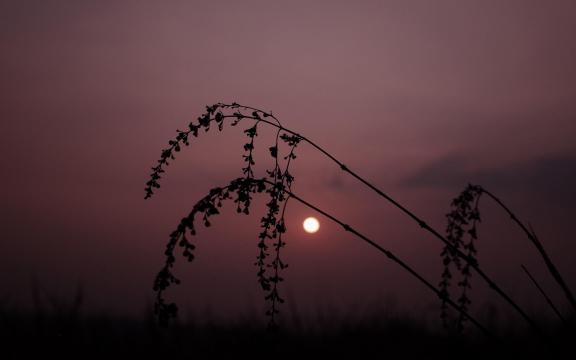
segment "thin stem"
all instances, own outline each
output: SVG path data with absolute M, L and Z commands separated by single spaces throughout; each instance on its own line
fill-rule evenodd
M 297 136 L 315 148 L 334 162 L 345 172 L 346 172 L 374 191 L 380 196 L 384 198 L 412 219 L 423 229 L 427 231 L 446 245 L 458 256 L 468 263 L 488 285 L 492 289 L 506 301 L 532 328 L 535 332 L 541 335 L 541 331 L 534 321 L 530 318 L 526 312 L 480 268 L 474 260 L 470 258 L 460 250 L 456 248 L 443 236 L 419 217 L 378 188 L 353 171 L 321 147 L 312 141 L 296 132 L 264 119 L 244 115 L 244 118 L 249 118 L 259 120 L 270 125 Z M 226 117 L 236 117 L 234 116 L 223 116 Z
M 541 336 L 541 332 L 536 324 L 517 303 L 510 298 L 491 278 L 480 269 L 475 260 L 469 257 L 446 240 L 446 238 L 405 207 L 353 171 L 321 147 L 312 141 L 298 133 L 284 127 L 280 123 L 274 116 L 261 110 L 236 104 L 225 104 L 219 103 L 218 106 L 225 108 L 237 109 L 241 108 L 254 110 L 256 116 L 251 116 L 239 113 L 232 115 L 220 115 L 220 120 L 227 118 L 236 118 L 234 124 L 238 124 L 242 119 L 247 118 L 257 120 L 275 127 L 286 132 L 296 136 L 308 143 L 338 165 L 340 169 L 349 174 L 371 189 L 379 195 L 384 198 L 416 222 L 422 229 L 426 230 L 452 250 L 459 257 L 468 263 L 490 287 L 518 312 L 518 313 L 532 328 L 537 333 Z M 163 165 L 167 164 L 167 159 L 176 147 L 178 142 L 172 142 L 172 146 L 162 152 L 166 155 L 155 168 L 152 176 L 158 178 L 158 173 L 160 172 Z M 152 187 L 159 187 L 155 178 L 148 183 L 146 198 L 150 197 L 152 193 Z M 272 117 L 278 124 L 260 117 L 258 112 Z M 181 133 L 187 137 L 192 131 L 192 129 Z M 209 122 L 217 120 L 215 119 L 209 119 Z M 199 127 L 195 127 L 196 131 Z
M 522 268 L 527 275 L 544 298 L 548 304 L 555 313 L 557 315 L 564 325 L 568 325 L 566 321 L 557 308 L 550 298 L 542 288 L 524 265 L 521 265 Z
M 344 230 L 353 234 L 387 256 L 391 260 L 400 266 L 436 294 L 440 299 L 445 301 L 452 307 L 468 319 L 486 335 L 492 337 L 493 335 L 482 325 L 461 307 L 450 299 L 443 296 L 440 290 L 439 290 L 415 270 L 406 263 L 396 256 L 390 251 L 384 248 L 349 225 L 323 210 L 301 198 L 289 190 L 284 189 L 283 192 L 284 192 L 297 201 L 323 215 L 329 219 L 343 227 Z M 262 181 L 273 186 L 273 183 L 264 179 Z
M 559 271 L 547 253 L 542 244 L 534 232 L 529 230 L 515 215 L 502 201 L 490 192 L 482 188 L 483 192 L 498 204 L 525 233 L 542 257 L 548 269 L 555 280 L 562 289 L 573 308 L 576 312 L 576 300 L 572 292 L 564 280 Z

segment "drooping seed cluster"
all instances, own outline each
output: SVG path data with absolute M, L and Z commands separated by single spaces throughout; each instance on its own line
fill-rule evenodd
M 252 202 L 252 195 L 256 193 L 265 193 L 270 198 L 266 204 L 267 212 L 261 219 L 257 245 L 258 251 L 256 261 L 258 282 L 265 293 L 264 297 L 269 306 L 265 313 L 270 318 L 269 326 L 276 327 L 276 316 L 279 312 L 279 304 L 284 302 L 279 291 L 279 283 L 284 280 L 279 274 L 288 266 L 281 257 L 281 249 L 287 244 L 282 238 L 287 229 L 284 219 L 288 197 L 284 190 L 290 190 L 295 179 L 289 170 L 291 161 L 297 157 L 294 152 L 301 140 L 300 136 L 284 130 L 279 121 L 271 114 L 258 109 L 235 104 L 217 104 L 207 107 L 205 113 L 189 125 L 189 129 L 185 131 L 177 130 L 177 137 L 169 142 L 169 147 L 163 150 L 156 166 L 152 168 L 152 172 L 145 189 L 145 198 L 151 197 L 156 189 L 160 188 L 159 181 L 170 161 L 175 160 L 174 153 L 180 151 L 183 146 L 189 146 L 190 135 L 198 137 L 200 128 L 209 131 L 212 123 L 216 124 L 219 131 L 223 131 L 225 119 L 232 119 L 230 125 L 235 126 L 246 119 L 254 123 L 243 131 L 249 139 L 244 145 L 242 177 L 235 179 L 226 186 L 213 188 L 206 196 L 196 203 L 188 216 L 182 219 L 176 230 L 171 235 L 165 251 L 166 261 L 155 280 L 153 289 L 157 292 L 155 311 L 161 323 L 165 324 L 177 315 L 177 304 L 165 301 L 164 291 L 171 285 L 180 283 L 179 279 L 172 273 L 176 259 L 175 252 L 178 246 L 183 249 L 182 254 L 189 261 L 193 261 L 195 247 L 189 239 L 196 234 L 194 222 L 198 214 L 206 227 L 212 226 L 209 218 L 220 213 L 219 209 L 225 200 L 232 199 L 236 205 L 236 212 L 249 215 Z M 273 146 L 269 146 L 269 154 L 274 160 L 274 168 L 265 170 L 266 177 L 259 179 L 255 179 L 255 139 L 258 135 L 258 126 L 262 123 L 273 125 L 278 129 Z M 279 159 L 282 142 L 288 148 L 287 155 Z
M 468 185 L 464 191 L 452 201 L 452 210 L 446 215 L 448 222 L 446 230 L 446 239 L 453 247 L 445 246 L 442 251 L 441 255 L 444 267 L 439 285 L 442 295 L 446 298 L 450 296 L 449 290 L 455 275 L 453 268 L 459 273 L 459 280 L 457 284 L 460 289 L 460 295 L 457 301 L 463 310 L 467 311 L 471 302 L 469 295 L 469 291 L 471 288 L 471 263 L 477 264 L 477 251 L 475 243 L 477 239 L 477 224 L 480 220 L 480 215 L 478 206 L 479 200 L 482 194 L 482 188 L 474 185 Z M 443 300 L 441 306 L 441 318 L 445 327 L 449 327 L 449 316 L 447 302 Z M 458 332 L 463 331 L 466 318 L 460 313 L 457 318 L 456 325 Z M 456 250 L 462 251 L 468 258 L 470 262 L 462 261 L 460 256 L 457 255 Z

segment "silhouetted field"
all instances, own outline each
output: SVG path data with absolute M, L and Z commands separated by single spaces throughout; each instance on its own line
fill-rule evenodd
M 315 323 L 307 321 L 293 321 L 276 331 L 269 331 L 260 319 L 246 319 L 229 323 L 204 322 L 200 324 L 177 322 L 166 328 L 157 326 L 152 315 L 147 319 L 144 315 L 141 320 L 119 317 L 84 315 L 72 308 L 47 311 L 26 312 L 5 308 L 0 311 L 0 334 L 3 359 L 42 358 L 98 358 L 206 358 L 210 356 L 242 358 L 288 358 L 318 356 L 342 356 L 358 358 L 417 355 L 426 358 L 471 358 L 500 355 L 539 354 L 545 355 L 558 354 L 570 347 L 570 335 L 561 329 L 548 328 L 548 344 L 534 337 L 528 332 L 500 329 L 498 339 L 489 339 L 479 333 L 452 334 L 441 328 L 432 327 L 412 316 L 375 313 L 360 320 L 345 319 L 335 316 Z

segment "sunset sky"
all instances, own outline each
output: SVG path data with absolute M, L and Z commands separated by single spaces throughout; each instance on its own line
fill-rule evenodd
M 493 191 L 534 228 L 572 287 L 576 289 L 574 222 L 576 214 L 576 4 L 572 1 L 403 1 L 47 1 L 7 0 L 0 2 L 0 150 L 3 157 L 0 193 L 0 300 L 13 304 L 30 304 L 35 285 L 46 298 L 70 299 L 79 285 L 84 291 L 87 310 L 140 316 L 153 301 L 152 282 L 163 261 L 163 252 L 170 233 L 206 191 L 241 175 L 244 135 L 239 127 L 204 134 L 178 155 L 153 199 L 144 201 L 144 183 L 167 141 L 203 112 L 206 104 L 234 101 L 273 112 L 288 127 L 306 136 L 443 232 L 450 202 L 470 181 Z M 422 286 L 385 257 L 319 215 L 294 202 L 289 205 L 284 294 L 289 299 L 283 313 L 324 311 L 331 308 L 356 315 L 373 308 L 424 309 L 436 318 L 437 300 Z M 252 216 L 236 216 L 232 205 L 196 238 L 197 260 L 190 265 L 180 258 L 176 270 L 184 282 L 168 295 L 180 304 L 186 314 L 210 313 L 215 317 L 233 317 L 252 312 L 260 314 L 264 303 L 256 279 L 255 259 L 259 219 L 265 211 L 261 201 Z M 303 144 L 293 165 L 296 193 L 354 226 L 414 266 L 434 284 L 439 281 L 441 244 L 313 149 Z M 534 249 L 499 208 L 483 199 L 478 262 L 530 311 L 543 317 L 552 316 L 519 267 L 526 264 L 563 309 L 568 306 Z M 256 138 L 256 161 L 260 172 L 268 164 L 271 131 Z M 474 278 L 475 311 L 483 311 L 485 304 L 502 302 Z M 314 235 L 302 231 L 302 221 L 309 216 L 318 216 L 322 228 Z

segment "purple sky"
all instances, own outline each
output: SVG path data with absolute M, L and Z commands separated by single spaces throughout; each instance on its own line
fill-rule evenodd
M 576 129 L 576 5 L 571 1 L 292 1 L 273 4 L 269 1 L 1 1 L 0 5 L 0 150 L 4 157 L 1 184 L 0 298 L 15 303 L 29 301 L 34 280 L 52 296 L 68 297 L 82 283 L 90 309 L 139 314 L 152 299 L 151 282 L 160 265 L 168 233 L 208 189 L 240 175 L 243 135 L 238 128 L 227 128 L 223 134 L 208 133 L 180 155 L 154 198 L 145 202 L 143 188 L 150 170 L 169 139 L 213 102 L 237 102 L 273 111 L 286 126 L 309 137 L 442 231 L 450 200 L 470 181 L 488 187 L 533 225 L 573 288 L 576 284 L 572 222 L 576 212 L 576 146 L 574 140 Z M 321 218 L 322 230 L 312 237 L 301 232 L 301 221 L 312 212 L 294 203 L 290 205 L 285 290 L 291 303 L 283 311 L 335 308 L 348 312 L 397 301 L 398 307 L 436 309 L 435 299 L 419 284 L 378 253 Z M 310 148 L 301 145 L 294 168 L 296 192 L 347 221 L 392 250 L 436 283 L 440 273 L 440 243 L 423 233 L 394 208 L 372 194 Z M 201 313 L 210 307 L 215 315 L 259 311 L 263 304 L 252 264 L 255 258 L 259 216 L 237 217 L 230 206 L 209 231 L 200 232 L 196 263 L 177 267 L 185 282 L 171 295 L 185 307 Z M 540 309 L 543 302 L 520 270 L 520 264 L 528 265 L 562 308 L 567 306 L 533 249 L 497 208 L 486 203 L 479 245 L 479 262 L 529 309 Z M 501 301 L 487 291 L 478 301 L 478 312 L 484 303 Z M 476 280 L 475 289 L 483 295 L 482 285 Z

